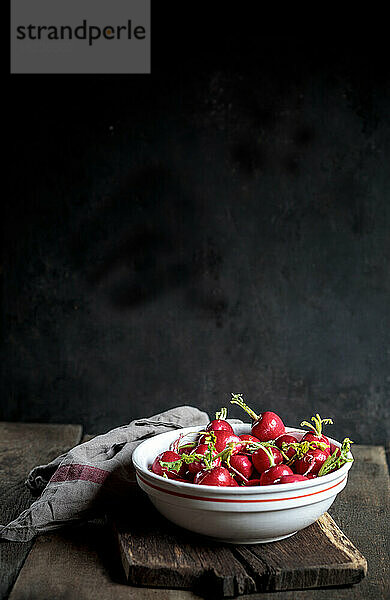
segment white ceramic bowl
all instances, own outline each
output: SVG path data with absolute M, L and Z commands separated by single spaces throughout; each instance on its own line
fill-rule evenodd
M 310 525 L 329 509 L 336 496 L 346 485 L 351 462 L 344 464 L 340 469 L 322 477 L 294 483 L 263 486 L 237 487 L 228 488 L 185 483 L 163 478 L 148 470 L 157 455 L 168 449 L 170 444 L 182 433 L 202 430 L 201 426 L 167 432 L 146 440 L 139 445 L 133 454 L 133 461 L 136 471 L 138 484 L 147 494 L 158 511 L 173 523 L 194 532 L 225 542 L 239 544 L 267 543 L 285 538 Z M 236 434 L 250 433 L 251 424 L 233 425 Z M 286 432 L 295 434 L 299 440 L 305 432 L 298 429 L 286 428 Z M 335 445 L 340 446 L 339 442 L 329 438 Z

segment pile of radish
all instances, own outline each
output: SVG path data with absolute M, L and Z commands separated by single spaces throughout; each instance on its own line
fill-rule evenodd
M 237 486 L 250 486 L 292 483 L 320 477 L 340 468 L 344 463 L 352 461 L 348 456 L 351 442 L 350 438 L 345 438 L 340 449 L 334 446 L 322 432 L 322 424 L 332 424 L 332 419 L 322 419 L 318 413 L 310 419 L 313 423 L 303 421 L 300 425 L 310 428 L 301 439 L 286 432 L 283 422 L 279 416 L 273 412 L 268 411 L 258 415 L 246 405 L 241 394 L 232 394 L 231 403 L 239 405 L 253 420 L 251 434 L 235 435 L 232 426 L 226 421 L 227 409 L 223 408 L 207 426 L 204 431 L 196 432 L 196 439 L 188 442 L 187 436 L 194 437 L 194 433 L 182 435 L 167 450 L 156 457 L 150 469 L 154 473 L 166 478 L 178 481 L 203 485 L 228 487 Z

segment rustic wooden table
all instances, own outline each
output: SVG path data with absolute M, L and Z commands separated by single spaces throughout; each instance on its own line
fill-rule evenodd
M 79 528 L 41 536 L 31 543 L 0 542 L 0 597 L 12 600 L 56 600 L 61 599 L 94 600 L 119 599 L 194 600 L 199 597 L 188 591 L 138 588 L 125 585 L 121 565 L 109 527 L 103 521 L 90 523 Z M 390 493 L 389 476 L 384 446 L 354 446 L 355 461 L 347 487 L 336 500 L 330 511 L 335 520 L 368 560 L 368 575 L 361 583 L 352 587 L 257 594 L 240 598 L 252 599 L 297 600 L 386 600 L 390 598 L 389 542 L 390 538 L 389 516 Z M 0 522 L 5 523 L 14 518 L 33 501 L 23 484 L 30 467 L 45 463 L 82 440 L 82 428 L 78 425 L 59 425 L 8 423 L 0 423 Z

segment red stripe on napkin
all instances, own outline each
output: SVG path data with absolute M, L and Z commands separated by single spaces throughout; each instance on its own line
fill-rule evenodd
M 62 465 L 58 468 L 50 480 L 50 482 L 60 482 L 77 480 L 81 480 L 99 484 L 103 483 L 109 474 L 109 472 L 95 467 L 79 464 Z

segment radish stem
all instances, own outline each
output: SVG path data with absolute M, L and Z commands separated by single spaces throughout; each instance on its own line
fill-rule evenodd
M 258 415 L 245 403 L 242 397 L 242 394 L 232 394 L 232 399 L 229 403 L 236 404 L 239 406 L 255 421 L 258 419 Z
M 311 419 L 314 423 L 314 426 L 307 421 L 302 421 L 300 425 L 301 427 L 304 426 L 308 427 L 313 430 L 315 434 L 319 437 L 321 437 L 322 433 L 322 424 L 333 424 L 333 422 L 331 418 L 322 419 L 318 413 L 317 414 L 311 417 Z
M 225 420 L 227 417 L 227 409 L 228 408 L 224 407 L 219 410 L 221 411 L 216 412 L 215 418 L 217 419 L 215 420 Z
M 354 458 L 348 458 L 348 454 L 350 450 L 350 446 L 354 442 L 348 438 L 345 438 L 342 443 L 341 449 L 336 449 L 332 455 L 324 462 L 321 468 L 318 473 L 318 477 L 323 476 L 329 473 L 334 470 L 338 469 L 347 462 L 353 462 Z M 338 450 L 340 450 L 340 454 L 341 455 L 337 456 Z

